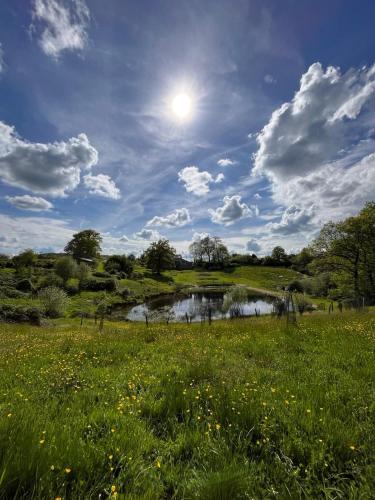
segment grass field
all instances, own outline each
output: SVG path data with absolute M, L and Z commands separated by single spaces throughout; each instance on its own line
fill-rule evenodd
M 341 316 L 317 314 L 303 318 L 295 328 L 271 317 L 213 323 L 213 325 L 155 325 L 107 323 L 101 336 L 90 321 L 81 328 L 71 320 L 63 319 L 50 326 L 35 328 L 25 325 L 0 325 L 0 498 L 135 498 L 155 499 L 168 498 L 233 499 L 238 498 L 374 498 L 375 484 L 375 318 L 373 314 L 345 313 Z

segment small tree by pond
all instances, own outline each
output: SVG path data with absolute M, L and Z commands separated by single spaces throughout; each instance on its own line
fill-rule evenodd
M 224 295 L 223 308 L 223 312 L 228 313 L 229 311 L 230 318 L 238 318 L 244 316 L 244 306 L 246 303 L 248 298 L 246 290 L 242 287 L 236 286 Z
M 51 286 L 43 289 L 38 293 L 38 297 L 43 307 L 45 314 L 50 317 L 55 318 L 63 316 L 68 305 L 69 299 L 65 291 L 59 288 Z

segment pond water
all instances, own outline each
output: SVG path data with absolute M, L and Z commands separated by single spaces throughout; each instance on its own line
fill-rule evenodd
M 193 322 L 197 322 L 208 318 L 208 311 L 210 308 L 212 319 L 221 319 L 230 317 L 230 312 L 224 313 L 222 311 L 223 302 L 225 293 L 222 291 L 208 291 L 202 291 L 192 292 L 184 296 L 179 295 L 163 296 L 133 307 L 127 314 L 127 319 L 133 321 L 145 321 L 145 316 L 148 316 L 149 321 L 162 321 L 169 317 L 170 322 L 186 322 L 186 316 Z M 268 314 L 272 312 L 273 308 L 273 301 L 272 297 L 249 295 L 246 302 L 241 307 L 241 315 L 248 316 L 257 314 Z

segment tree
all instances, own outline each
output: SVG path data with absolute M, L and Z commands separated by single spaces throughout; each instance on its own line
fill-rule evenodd
M 99 257 L 101 252 L 101 246 L 102 238 L 100 234 L 94 230 L 88 229 L 89 230 L 84 230 L 78 233 L 74 234 L 72 240 L 67 244 L 65 248 L 65 252 L 71 255 L 76 259 L 82 258 L 91 259 L 95 259 Z
M 78 267 L 76 262 L 71 256 L 67 256 L 61 258 L 57 260 L 55 267 L 55 272 L 57 276 L 61 277 L 65 284 L 69 279 L 77 276 Z
M 125 273 L 129 276 L 132 274 L 134 266 L 134 261 L 125 255 L 113 255 L 108 258 L 104 265 L 104 267 L 107 272 L 121 272 Z
M 161 239 L 157 242 L 153 242 L 145 252 L 144 256 L 145 262 L 147 267 L 151 269 L 154 273 L 159 274 L 164 270 L 174 268 L 175 266 L 176 251 L 170 244 L 168 240 L 164 239 Z
M 284 249 L 280 246 L 276 246 L 272 251 L 271 256 L 272 259 L 281 265 L 285 265 L 288 261 L 288 257 Z
M 201 265 L 205 263 L 209 266 L 214 265 L 218 265 L 223 266 L 227 264 L 229 260 L 229 253 L 227 247 L 225 246 L 220 238 L 214 236 L 214 237 L 207 236 L 194 242 L 189 246 L 189 250 L 193 258 L 195 264 Z
M 318 236 L 311 245 L 311 251 L 315 258 L 309 267 L 316 273 L 330 272 L 334 274 L 339 287 L 338 294 L 350 298 L 358 305 L 361 301 L 361 297 L 368 297 L 375 300 L 375 203 L 368 203 L 358 215 L 336 223 L 330 222 L 325 225 Z
M 14 265 L 17 270 L 21 269 L 22 268 L 32 267 L 36 264 L 37 258 L 37 256 L 33 250 L 29 249 L 28 249 L 15 256 L 12 260 Z

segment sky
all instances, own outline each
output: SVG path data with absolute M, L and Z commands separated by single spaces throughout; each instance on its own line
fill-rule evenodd
M 317 0 L 105 0 L 2 0 L 0 7 L 0 253 L 14 254 L 30 247 L 40 252 L 61 251 L 74 233 L 89 227 L 102 233 L 104 253 L 139 253 L 153 241 L 165 236 L 183 256 L 188 256 L 189 243 L 207 234 L 221 237 L 231 252 L 267 254 L 278 244 L 293 253 L 310 243 L 325 222 L 353 215 L 368 201 L 375 200 L 375 38 L 373 34 L 374 1 Z

